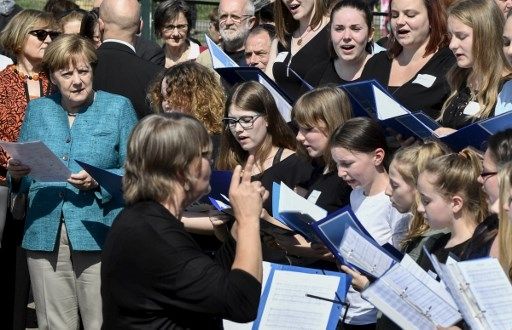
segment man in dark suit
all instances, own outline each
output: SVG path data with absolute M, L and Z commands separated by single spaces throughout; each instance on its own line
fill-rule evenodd
M 97 49 L 98 63 L 95 71 L 93 84 L 95 89 L 122 95 L 130 99 L 140 119 L 152 112 L 146 99 L 146 92 L 150 83 L 163 67 L 156 65 L 137 56 L 133 45 L 141 24 L 140 17 L 140 3 L 136 0 L 104 0 L 100 5 L 99 25 L 102 32 L 103 44 Z

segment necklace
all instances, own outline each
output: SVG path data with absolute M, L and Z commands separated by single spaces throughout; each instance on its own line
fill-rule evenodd
M 299 36 L 297 43 L 298 46 L 301 46 L 303 41 L 303 37 L 304 38 L 313 30 L 310 27 L 309 25 L 303 34 Z
M 13 66 L 13 71 L 21 78 L 25 80 L 32 80 L 36 81 L 40 79 L 40 73 L 35 73 L 32 75 L 25 74 L 20 71 L 17 66 Z

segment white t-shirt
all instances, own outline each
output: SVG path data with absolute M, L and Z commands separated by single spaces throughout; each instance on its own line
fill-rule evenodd
M 384 191 L 372 196 L 365 196 L 362 188 L 358 187 L 351 192 L 350 199 L 350 203 L 351 207 L 358 219 L 365 228 L 380 245 L 387 243 L 391 243 L 397 246 L 400 238 L 403 234 L 404 226 L 407 226 L 411 215 L 401 213 L 393 207 L 389 198 Z M 347 300 L 350 305 L 345 322 L 356 325 L 370 324 L 376 322 L 377 314 L 377 309 L 371 304 L 362 298 L 359 292 L 355 291 L 351 285 L 347 295 Z

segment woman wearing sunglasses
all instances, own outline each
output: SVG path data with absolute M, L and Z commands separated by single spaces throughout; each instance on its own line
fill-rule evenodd
M 121 174 L 126 154 L 126 144 L 137 119 L 131 102 L 125 97 L 92 89 L 93 71 L 97 58 L 93 44 L 85 38 L 72 34 L 61 36 L 49 45 L 43 58 L 43 64 L 58 92 L 52 95 L 31 101 L 28 105 L 19 138 L 21 142 L 42 141 L 63 163 L 71 173 L 65 182 L 43 182 L 35 180 L 31 175 L 31 169 L 18 159 L 9 159 L 8 168 L 12 190 L 27 193 L 29 202 L 22 246 L 26 252 L 39 329 L 78 329 L 81 318 L 84 329 L 100 329 L 102 320 L 100 289 L 100 255 L 106 235 L 121 206 L 75 161 L 79 160 L 117 174 Z
M 50 94 L 51 86 L 48 76 L 43 72 L 41 63 L 46 47 L 58 33 L 56 29 L 57 25 L 50 13 L 33 10 L 23 10 L 12 18 L 0 34 L 0 48 L 13 59 L 15 64 L 9 66 L 0 72 L 0 141 L 17 141 L 21 125 L 25 115 L 25 109 L 29 100 Z M 26 302 L 28 298 L 29 282 L 27 274 L 24 253 L 18 246 L 22 236 L 24 223 L 23 219 L 14 220 L 10 211 L 0 210 L 0 216 L 6 216 L 6 223 L 0 251 L 0 261 L 3 269 L 0 276 L 0 291 L 4 301 L 3 306 L 8 306 L 0 315 L 0 319 L 5 321 L 6 328 L 12 328 L 11 322 L 14 314 L 23 324 L 26 307 Z M 6 189 L 7 156 L 0 148 L 0 189 Z M 13 297 L 15 292 L 21 293 L 21 303 L 14 306 Z M 16 262 L 16 250 L 18 250 L 18 262 Z
M 225 126 L 221 139 L 221 148 L 217 168 L 223 170 L 232 170 L 238 165 L 244 165 L 250 155 L 254 155 L 255 161 L 252 172 L 253 179 L 260 181 L 269 192 L 271 196 L 263 204 L 262 218 L 267 221 L 261 225 L 264 240 L 263 257 L 266 261 L 286 263 L 290 261 L 286 252 L 274 244 L 273 236 L 290 232 L 270 224 L 275 221 L 271 217 L 272 186 L 273 182 L 282 182 L 289 187 L 294 188 L 307 181 L 311 177 L 312 168 L 309 162 L 295 153 L 297 144 L 293 133 L 279 113 L 273 97 L 263 85 L 257 82 L 251 81 L 237 86 L 226 102 L 223 122 Z
M 156 9 L 154 14 L 155 22 L 155 34 L 164 41 L 165 67 L 168 68 L 178 63 L 190 60 L 194 60 L 198 57 L 200 53 L 206 49 L 194 41 L 190 39 L 190 31 L 192 27 L 191 10 L 190 6 L 184 0 L 169 0 L 160 3 Z

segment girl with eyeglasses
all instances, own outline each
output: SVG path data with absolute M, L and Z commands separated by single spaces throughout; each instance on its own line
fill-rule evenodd
M 282 182 L 292 189 L 309 179 L 312 170 L 308 161 L 295 153 L 296 143 L 293 133 L 280 114 L 273 98 L 269 91 L 261 83 L 250 81 L 236 86 L 227 100 L 224 113 L 224 128 L 221 139 L 221 147 L 217 167 L 221 170 L 232 170 L 238 165 L 244 165 L 250 155 L 254 155 L 255 161 L 252 172 L 253 179 L 261 181 L 263 186 L 271 193 L 273 182 Z M 266 261 L 288 263 L 287 252 L 274 244 L 273 236 L 290 232 L 271 224 L 276 222 L 270 217 L 272 200 L 271 195 L 263 204 L 264 210 L 261 217 L 267 221 L 262 223 L 262 232 L 264 243 L 263 256 Z
M 154 25 L 156 37 L 163 39 L 164 43 L 163 47 L 165 55 L 165 67 L 168 68 L 178 63 L 190 60 L 194 60 L 198 57 L 200 53 L 206 49 L 190 38 L 190 31 L 192 28 L 192 14 L 190 6 L 184 0 L 168 0 L 159 3 L 155 11 L 154 18 Z
M 51 94 L 51 86 L 48 75 L 43 71 L 42 62 L 43 55 L 48 44 L 58 35 L 57 24 L 51 14 L 35 10 L 23 10 L 12 18 L 0 34 L 0 46 L 15 62 L 0 72 L 0 140 L 13 142 L 17 141 L 27 105 L 30 100 Z M 10 211 L 3 209 L 0 213 L 0 217 L 6 217 L 6 221 L 3 238 L 0 258 L 4 271 L 0 272 L 0 289 L 4 302 L 3 306 L 9 306 L 1 312 L 0 319 L 5 320 L 7 327 L 12 328 L 11 322 L 14 314 L 19 319 L 23 319 L 26 314 L 26 305 L 28 298 L 29 281 L 24 252 L 19 246 L 23 234 L 24 220 L 22 214 L 20 219 L 14 220 Z M 0 149 L 0 189 L 7 190 L 6 174 L 7 158 L 6 154 Z M 21 295 L 20 304 L 14 306 L 13 296 L 16 290 Z M 16 258 L 18 252 L 18 263 Z

